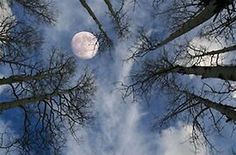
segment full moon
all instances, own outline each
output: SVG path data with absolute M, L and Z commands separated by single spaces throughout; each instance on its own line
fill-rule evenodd
M 92 33 L 83 31 L 82 32 L 76 33 L 73 37 L 71 43 L 72 49 L 75 55 L 80 58 L 83 59 L 89 59 L 93 58 L 96 54 L 98 50 L 99 46 L 99 44 L 97 38 Z

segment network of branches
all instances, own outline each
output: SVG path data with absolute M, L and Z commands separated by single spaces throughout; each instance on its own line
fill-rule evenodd
M 236 49 L 235 42 L 235 0 L 189 0 L 185 1 L 179 0 L 170 0 L 166 1 L 156 0 L 153 3 L 155 18 L 159 18 L 166 19 L 165 26 L 169 28 L 165 35 L 164 39 L 158 39 L 163 37 L 156 36 L 154 37 L 147 33 L 149 29 L 145 30 L 145 26 L 139 33 L 139 37 L 130 50 L 132 56 L 128 59 L 135 59 L 137 63 L 134 68 L 130 76 L 131 84 L 125 84 L 125 96 L 132 95 L 135 99 L 144 99 L 154 96 L 158 96 L 159 93 L 167 96 L 169 103 L 159 107 L 166 107 L 160 113 L 164 115 L 157 114 L 156 122 L 153 127 L 161 129 L 173 125 L 179 120 L 192 125 L 192 135 L 191 139 L 194 143 L 197 149 L 203 144 L 209 147 L 213 152 L 219 148 L 215 148 L 214 142 L 210 140 L 214 133 L 222 134 L 225 129 L 231 129 L 233 135 L 235 128 L 236 117 L 235 92 L 236 70 L 234 53 Z M 168 16 L 168 18 L 162 18 Z
M 45 154 L 51 153 L 54 154 L 61 154 L 67 137 L 70 133 L 76 138 L 76 133 L 78 129 L 90 121 L 94 117 L 91 110 L 93 101 L 92 101 L 95 90 L 95 82 L 92 74 L 88 69 L 79 75 L 75 73 L 75 59 L 56 47 L 48 48 L 42 48 L 43 38 L 35 27 L 31 26 L 30 22 L 25 22 L 11 13 L 4 15 L 0 21 L 0 68 L 8 71 L 0 77 L 0 86 L 5 88 L 1 94 L 0 109 L 2 117 L 16 114 L 17 120 L 10 118 L 2 121 L 17 121 L 12 125 L 7 126 L 0 134 L 0 149 L 5 150 L 6 154 L 11 154 L 14 152 L 21 154 L 38 154 L 38 152 Z M 13 1 L 1 1 L 6 6 L 18 5 L 24 10 L 26 15 L 29 14 L 40 20 L 40 24 L 51 24 L 55 22 L 55 14 L 52 9 L 52 1 L 42 0 L 38 1 L 18 0 Z M 38 54 L 44 50 L 48 52 L 48 56 Z
M 129 33 L 129 28 L 128 17 L 127 17 L 123 7 L 124 7 L 125 1 L 123 0 L 121 0 L 120 5 L 118 8 L 114 6 L 110 0 L 104 0 L 104 4 L 107 6 L 109 17 L 110 17 L 113 24 L 114 29 L 117 34 L 118 39 L 122 39 L 127 38 L 127 37 Z M 114 45 L 114 40 L 115 38 L 109 34 L 108 33 L 104 28 L 103 24 L 100 20 L 96 15 L 96 14 L 90 6 L 86 0 L 80 0 L 81 5 L 83 6 L 88 13 L 91 18 L 93 19 L 97 26 L 99 31 L 96 33 L 95 33 L 98 38 L 100 46 L 100 50 L 98 51 L 104 51 L 108 49 L 113 49 Z

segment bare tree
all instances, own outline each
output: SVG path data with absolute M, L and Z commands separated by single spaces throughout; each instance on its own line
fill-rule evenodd
M 213 150 L 216 149 L 213 141 L 211 141 L 209 137 L 211 137 L 213 132 L 217 132 L 219 135 L 223 131 L 225 126 L 231 126 L 234 132 L 235 125 L 236 107 L 225 103 L 223 99 L 218 101 L 214 101 L 219 99 L 212 99 L 214 98 L 209 99 L 209 95 L 203 93 L 199 94 L 194 93 L 193 90 L 183 89 L 180 85 L 176 85 L 172 83 L 168 87 L 168 92 L 172 92 L 172 97 L 171 101 L 169 105 L 167 105 L 167 110 L 164 116 L 159 117 L 158 123 L 154 125 L 157 126 L 163 127 L 169 124 L 173 121 L 179 120 L 183 120 L 188 123 L 192 125 L 192 135 L 191 139 L 194 143 L 197 150 L 200 144 L 204 144 L 208 146 Z
M 171 27 L 170 34 L 163 40 L 154 39 L 146 35 L 145 31 L 141 31 L 137 42 L 134 49 L 132 58 L 141 57 L 152 51 L 159 49 L 164 46 L 168 47 L 163 49 L 163 53 L 160 49 L 156 59 L 152 58 L 141 62 L 141 67 L 131 74 L 131 84 L 126 86 L 125 93 L 126 97 L 132 94 L 135 97 L 141 98 L 162 92 L 168 97 L 168 102 L 163 103 L 165 108 L 163 113 L 157 115 L 157 120 L 153 127 L 160 128 L 165 128 L 176 123 L 176 119 L 192 125 L 192 134 L 191 141 L 194 143 L 197 150 L 200 144 L 204 144 L 214 149 L 214 142 L 210 140 L 213 132 L 221 134 L 223 129 L 227 126 L 234 131 L 235 127 L 236 108 L 234 104 L 235 100 L 232 96 L 236 92 L 234 75 L 235 63 L 225 65 L 224 60 L 220 61 L 221 56 L 235 52 L 235 44 L 231 43 L 230 46 L 216 50 L 209 50 L 200 44 L 200 48 L 188 42 L 181 42 L 180 45 L 172 44 L 170 47 L 170 42 L 176 39 L 201 25 L 203 29 L 199 36 L 208 38 L 210 43 L 213 37 L 221 37 L 228 41 L 233 43 L 234 19 L 235 13 L 234 9 L 235 1 L 223 1 L 213 0 L 205 1 L 201 0 L 193 1 L 185 1 L 173 0 L 167 1 L 157 0 L 152 4 L 158 8 L 157 16 L 166 15 L 170 18 Z M 162 8 L 161 2 L 165 5 L 164 12 Z M 209 62 L 206 65 L 201 62 Z M 210 21 L 211 17 L 215 17 Z
M 226 47 L 222 49 L 209 51 L 206 51 L 206 49 L 197 49 L 193 46 L 189 45 L 191 46 L 186 47 L 189 48 L 190 48 L 190 49 L 195 51 L 197 54 L 192 55 L 192 58 L 200 58 L 206 56 L 212 56 L 216 55 L 223 54 L 230 52 L 235 52 L 236 48 L 236 45 L 231 45 L 233 46 Z
M 74 136 L 78 128 L 86 124 L 92 117 L 92 113 L 90 109 L 92 105 L 92 100 L 95 89 L 94 79 L 92 75 L 88 70 L 75 78 L 75 59 L 64 54 L 55 48 L 49 51 L 50 55 L 48 59 L 42 58 L 37 55 L 37 52 L 43 50 L 40 45 L 43 43 L 43 39 L 35 28 L 12 15 L 13 16 L 6 16 L 0 23 L 0 67 L 4 68 L 9 70 L 8 74 L 0 78 L 0 86 L 6 86 L 1 96 L 0 111 L 1 116 L 6 115 L 12 115 L 13 112 L 19 117 L 19 121 L 15 122 L 13 128 L 7 129 L 0 134 L 0 149 L 4 149 L 10 155 L 14 150 L 20 154 L 48 154 L 49 152 L 53 154 L 62 154 L 62 150 L 69 131 Z M 8 2 L 13 6 L 16 5 L 22 7 L 26 16 L 29 14 L 42 22 L 51 23 L 55 22 L 54 18 L 54 14 L 50 9 L 52 5 L 51 1 L 42 0 L 38 1 L 18 0 Z M 16 136 L 9 130 L 18 130 Z
M 43 39 L 39 32 L 37 28 L 33 27 L 30 22 L 26 22 L 11 14 L 8 14 L 2 17 L 0 24 L 0 48 L 1 54 L 0 59 L 0 63 L 10 63 L 8 62 L 16 63 L 20 63 L 26 59 L 28 59 L 30 55 L 40 49 L 41 46 L 43 42 Z M 48 9 L 52 9 L 49 7 L 50 3 L 46 1 L 39 1 L 35 2 L 31 1 L 19 1 L 19 3 L 31 10 L 31 13 L 34 13 L 40 19 L 42 15 L 42 20 L 45 20 L 40 22 L 54 22 L 51 20 L 55 20 L 51 17 L 54 16 L 54 12 Z M 7 2 L 13 5 L 17 2 L 13 1 L 9 1 L 5 0 L 7 1 L 0 2 L 7 6 Z M 41 10 L 43 14 L 38 15 L 36 10 Z M 25 13 L 26 17 L 27 15 L 27 10 Z M 3 9 L 7 9 L 5 8 L 0 8 Z M 18 3 L 16 5 L 20 5 Z
M 106 47 L 110 47 L 109 48 L 113 46 L 113 42 L 112 41 L 109 37 L 107 33 L 104 29 L 102 23 L 100 22 L 91 8 L 87 3 L 86 0 L 80 0 L 80 2 L 85 9 L 86 9 L 89 14 L 93 19 L 97 25 L 99 30 L 101 33 L 102 34 L 98 35 L 99 43 L 100 43 L 102 48 Z
M 233 12 L 232 15 L 230 17 L 226 14 L 221 15 L 221 18 L 210 24 L 208 24 L 204 26 L 200 33 L 201 36 L 211 39 L 213 38 L 214 39 L 216 38 L 220 40 L 221 39 L 222 39 L 227 42 L 229 42 L 233 40 L 235 40 L 235 35 L 234 30 L 235 32 L 235 26 L 236 16 Z
M 125 13 L 121 12 L 123 11 L 124 1 L 124 0 L 122 2 L 121 7 L 117 10 L 114 9 L 111 2 L 109 1 L 111 0 L 104 0 L 104 1 L 107 6 L 111 16 L 114 22 L 115 26 L 115 28 L 120 38 L 127 36 L 128 32 L 128 24 L 126 20 L 125 22 Z
M 194 66 L 192 65 L 199 66 L 221 66 L 224 61 L 225 58 L 226 60 L 228 56 L 228 60 L 232 62 L 230 62 L 232 66 L 235 65 L 234 60 L 235 59 L 229 60 L 229 55 L 233 55 L 236 49 L 234 44 L 230 46 L 226 47 L 222 47 L 221 49 L 212 50 L 208 49 L 212 47 L 207 47 L 203 45 L 196 43 L 191 43 L 191 42 L 184 45 L 176 45 L 174 46 L 178 48 L 177 49 L 175 53 L 178 53 L 179 55 L 179 64 L 182 64 L 186 66 Z M 229 67 L 229 62 L 228 65 Z
M 12 16 L 6 16 L 0 24 L 0 50 L 2 51 L 3 55 L 1 59 L 7 58 L 8 60 L 11 59 L 16 59 L 22 57 L 23 55 L 27 55 L 28 52 L 33 51 L 40 47 L 43 42 L 42 38 L 39 34 L 36 29 L 22 22 L 18 21 Z
M 20 6 L 28 13 L 34 17 L 41 22 L 49 23 L 51 24 L 55 24 L 56 20 L 56 13 L 54 5 L 52 0 L 8 0 L 8 1 L 11 6 L 16 5 Z
M 232 28 L 232 27 L 234 23 L 234 15 L 235 17 L 234 5 L 235 5 L 233 0 L 217 1 L 219 0 L 203 1 L 202 2 L 201 0 L 196 3 L 191 1 L 188 3 L 182 3 L 182 1 L 177 1 L 179 5 L 180 2 L 182 5 L 180 8 L 173 5 L 174 9 L 172 8 L 167 8 L 167 11 L 171 11 L 169 10 L 172 9 L 176 11 L 181 12 L 181 15 L 185 13 L 186 8 L 188 8 L 192 9 L 197 6 L 197 8 L 199 8 L 198 6 L 204 6 L 199 9 L 195 9 L 197 11 L 193 12 L 192 12 L 188 10 L 187 13 L 191 12 L 189 16 L 188 14 L 182 18 L 181 19 L 187 17 L 188 20 L 180 20 L 183 22 L 176 24 L 175 22 L 174 27 L 175 27 L 174 31 L 163 40 L 159 41 L 160 40 L 154 40 L 149 37 L 144 33 L 140 33 L 140 35 L 136 45 L 135 44 L 135 49 L 132 57 L 141 57 L 148 53 L 149 52 L 157 49 L 165 45 L 179 37 L 183 35 L 200 25 L 204 23 L 214 16 L 215 16 L 213 22 L 217 19 L 216 23 L 218 23 L 213 26 L 211 25 L 208 26 L 208 30 L 204 32 L 202 32 L 202 37 L 203 35 L 208 36 L 214 34 L 222 34 L 224 30 L 228 29 L 226 28 Z M 229 33 L 233 35 L 233 31 L 231 29 L 231 32 L 226 32 L 224 33 Z M 222 11 L 226 8 L 227 12 Z M 219 17 L 220 13 L 224 14 Z M 230 6 L 232 6 L 232 9 L 230 9 Z M 185 9 L 180 9 L 183 8 Z
M 35 150 L 60 152 L 63 146 L 65 138 L 62 134 L 68 130 L 70 130 L 73 135 L 78 125 L 82 125 L 86 123 L 88 119 L 92 118 L 89 108 L 91 105 L 92 97 L 94 93 L 95 87 L 93 78 L 90 73 L 86 73 L 72 83 L 70 77 L 72 76 L 75 68 L 74 59 L 71 57 L 66 57 L 62 55 L 55 49 L 50 57 L 48 65 L 37 63 L 33 69 L 26 66 L 23 66 L 17 75 L 12 75 L 9 77 L 5 77 L 1 78 L 1 85 L 9 85 L 9 93 L 12 95 L 9 101 L 2 101 L 0 104 L 1 111 L 5 111 L 11 109 L 17 109 L 21 111 L 24 117 L 21 124 L 22 129 L 21 134 L 23 136 L 16 137 L 11 142 L 11 143 L 5 146 L 6 143 L 2 143 L 1 148 L 11 149 L 16 148 L 25 153 L 29 153 Z
M 208 66 L 202 66 L 196 61 L 187 63 L 188 66 L 180 65 L 179 54 L 184 51 L 175 51 L 175 56 L 171 56 L 164 53 L 164 56 L 153 59 L 149 59 L 142 62 L 141 68 L 131 74 L 131 84 L 127 85 L 125 91 L 128 96 L 132 94 L 136 97 L 150 96 L 156 92 L 163 93 L 168 96 L 168 105 L 166 102 L 166 110 L 163 115 L 157 115 L 158 120 L 154 127 L 167 127 L 176 121 L 172 120 L 179 120 L 192 124 L 192 135 L 191 140 L 193 140 L 197 150 L 201 141 L 202 142 L 214 149 L 214 145 L 209 138 L 212 132 L 216 132 L 221 133 L 225 126 L 231 126 L 233 132 L 235 128 L 236 109 L 235 101 L 231 96 L 236 91 L 234 75 L 236 66 L 233 64 L 230 66 L 216 64 Z M 212 56 L 225 53 L 234 52 L 235 45 L 214 51 L 195 52 L 201 54 L 191 55 L 190 60 L 195 58 L 204 59 L 205 56 Z M 193 79 L 190 79 L 189 76 L 181 76 L 183 75 L 191 75 L 195 77 L 200 76 L 202 80 L 197 82 Z M 208 79 L 211 78 L 211 82 L 204 79 Z M 222 79 L 219 81 L 213 81 L 216 79 Z M 180 59 L 187 59 L 184 56 Z

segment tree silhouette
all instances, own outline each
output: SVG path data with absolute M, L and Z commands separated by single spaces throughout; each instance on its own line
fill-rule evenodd
M 5 150 L 9 155 L 14 151 L 23 154 L 41 153 L 46 154 L 50 153 L 57 154 L 62 154 L 62 150 L 66 140 L 66 133 L 70 133 L 74 136 L 78 128 L 86 124 L 92 117 L 92 113 L 90 110 L 95 89 L 94 79 L 92 75 L 88 70 L 75 77 L 75 58 L 67 56 L 60 49 L 53 48 L 49 50 L 49 55 L 47 59 L 39 57 L 38 52 L 46 49 L 41 47 L 43 39 L 37 29 L 11 15 L 7 15 L 0 23 L 0 49 L 1 53 L 0 62 L 0 67 L 8 69 L 9 73 L 0 78 L 0 86 L 4 86 L 4 93 L 1 94 L 0 110 L 2 116 L 11 114 L 15 112 L 19 117 L 19 121 L 14 124 L 13 130 L 18 130 L 16 135 L 12 135 L 11 131 L 7 129 L 0 134 L 0 148 Z M 54 13 L 51 14 L 50 5 L 49 1 L 37 1 L 17 0 L 9 2 L 12 5 L 21 5 L 29 14 L 34 16 L 42 22 L 50 23 L 54 23 Z
M 9 2 L 10 6 L 12 6 L 16 5 L 22 7 L 25 11 L 26 12 L 36 18 L 38 21 L 46 23 L 54 24 L 56 21 L 56 13 L 54 9 L 55 9 L 54 5 L 52 0 L 7 0 L 8 4 Z
M 107 48 L 107 47 L 109 48 L 113 46 L 113 44 L 112 40 L 111 40 L 106 32 L 103 27 L 102 23 L 100 22 L 91 8 L 87 3 L 86 0 L 80 0 L 80 2 L 85 9 L 86 9 L 89 14 L 93 19 L 97 25 L 101 34 L 98 35 L 98 39 L 101 46 L 99 47 L 103 48 Z
M 125 22 L 125 13 L 122 13 L 122 10 L 124 5 L 124 1 L 122 1 L 121 7 L 116 11 L 113 7 L 112 2 L 111 4 L 110 0 L 104 0 L 105 4 L 106 4 L 112 18 L 115 26 L 115 30 L 117 31 L 119 37 L 122 38 L 126 36 L 127 36 L 128 32 L 128 24 L 126 20 Z
M 42 37 L 39 34 L 36 29 L 22 22 L 18 21 L 12 16 L 6 16 L 0 24 L 0 48 L 3 53 L 3 57 L 9 60 L 10 59 L 17 59 L 16 57 L 21 58 L 19 57 L 23 57 L 24 53 L 27 53 L 27 51 L 31 51 L 35 50 L 39 47 L 40 47 L 43 41 Z
M 89 111 L 89 107 L 91 106 L 92 97 L 95 89 L 93 77 L 89 72 L 85 73 L 79 79 L 71 81 L 71 77 L 75 69 L 75 60 L 71 57 L 67 57 L 61 54 L 56 50 L 54 49 L 48 61 L 48 65 L 40 63 L 42 60 L 33 64 L 26 64 L 26 62 L 16 63 L 9 62 L 11 65 L 12 75 L 8 77 L 4 77 L 0 79 L 0 85 L 7 85 L 9 86 L 8 90 L 10 99 L 6 101 L 2 101 L 0 104 L 0 110 L 5 111 L 11 109 L 19 109 L 22 113 L 24 117 L 22 125 L 22 136 L 17 138 L 6 146 L 2 145 L 1 147 L 11 149 L 14 147 L 20 149 L 23 153 L 28 153 L 39 150 L 43 151 L 47 151 L 51 149 L 56 152 L 61 150 L 64 143 L 61 141 L 66 138 L 61 135 L 69 129 L 73 133 L 75 132 L 77 125 L 86 123 L 92 116 Z
M 149 59 L 143 62 L 142 69 L 132 72 L 131 79 L 132 83 L 126 87 L 126 95 L 134 94 L 135 97 L 145 96 L 149 96 L 155 92 L 161 91 L 169 97 L 169 104 L 165 103 L 165 111 L 163 115 L 158 115 L 158 120 L 154 126 L 160 128 L 164 128 L 170 125 L 177 120 L 181 120 L 192 124 L 192 139 L 197 149 L 202 142 L 214 150 L 214 144 L 209 138 L 214 131 L 220 133 L 227 124 L 232 125 L 232 131 L 236 121 L 236 106 L 234 106 L 234 100 L 229 95 L 235 92 L 234 78 L 234 65 L 230 66 L 196 66 L 194 65 L 185 67 L 178 65 L 178 59 L 173 59 L 169 60 L 170 58 L 166 56 L 162 57 L 153 60 Z M 196 83 L 196 85 L 193 84 L 194 80 L 188 79 L 188 77 L 184 77 L 181 75 L 191 75 L 189 74 L 196 76 L 194 77 L 201 76 L 201 82 Z M 210 82 L 216 79 L 221 79 L 218 87 L 213 87 L 217 84 Z M 212 79 L 207 81 L 204 79 Z M 201 140 L 203 136 L 204 141 Z
M 217 37 L 217 35 L 224 35 L 224 33 L 227 38 L 231 35 L 232 38 L 234 38 L 234 34 L 232 30 L 233 25 L 235 20 L 234 2 L 233 0 L 217 1 L 219 0 L 205 1 L 195 1 L 197 2 L 188 1 L 184 2 L 176 0 L 175 3 L 170 3 L 171 7 L 167 8 L 166 12 L 169 12 L 174 15 L 173 20 L 174 20 L 173 29 L 171 33 L 164 39 L 160 41 L 152 39 L 143 32 L 141 32 L 138 40 L 135 46 L 132 57 L 141 57 L 145 55 L 149 52 L 157 49 L 165 45 L 179 37 L 183 35 L 197 27 L 206 22 L 214 16 L 213 25 L 209 24 L 203 30 L 201 36 L 212 37 Z M 154 4 L 156 3 L 159 5 L 162 1 L 155 1 Z M 184 16 L 176 20 L 176 16 Z M 221 12 L 222 14 L 220 17 L 218 16 Z M 199 6 L 203 6 L 200 9 Z M 218 34 L 215 36 L 212 34 Z M 226 8 L 227 12 L 224 11 Z M 158 14 L 163 14 L 162 12 Z M 232 9 L 229 7 L 232 6 Z M 176 6 L 177 3 L 177 8 Z

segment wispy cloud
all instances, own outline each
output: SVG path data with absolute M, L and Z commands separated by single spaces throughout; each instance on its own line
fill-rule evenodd
M 11 129 L 12 125 L 10 124 L 13 122 L 7 121 L 3 121 L 1 118 L 0 121 L 0 137 L 1 141 L 0 145 L 1 147 L 8 146 L 10 145 L 8 144 L 11 144 L 14 139 L 15 141 L 15 137 L 18 135 L 12 130 Z M 6 154 L 8 153 L 13 154 L 17 154 L 16 150 L 13 149 L 15 148 L 11 148 L 8 150 L 4 148 L 0 149 L 0 154 Z
M 0 3 L 0 13 L 1 11 L 0 18 L 0 22 L 6 18 L 7 17 L 12 15 L 12 13 L 11 9 L 8 4 L 7 0 L 2 0 Z
M 191 132 L 190 126 L 182 124 L 184 127 L 172 127 L 163 131 L 159 134 L 147 131 L 144 131 L 139 127 L 142 126 L 142 119 L 145 115 L 145 113 L 142 109 L 141 105 L 137 103 L 132 103 L 124 104 L 119 91 L 110 91 L 109 87 L 111 86 L 100 84 L 103 82 L 97 84 L 99 84 L 97 95 L 96 106 L 95 110 L 98 112 L 95 125 L 92 127 L 83 129 L 77 133 L 82 138 L 80 143 L 76 143 L 72 138 L 68 139 L 67 146 L 67 155 L 75 155 L 80 154 L 87 155 L 91 155 L 95 154 L 100 155 L 153 155 L 157 154 L 170 155 L 194 155 L 194 149 L 192 145 L 188 140 Z M 116 80 L 119 81 L 126 82 L 126 79 L 132 67 L 133 63 L 124 64 L 122 60 L 127 56 L 127 52 L 122 49 L 127 48 L 128 44 L 121 44 L 116 47 L 116 57 L 112 72 L 110 74 L 114 72 L 118 75 Z M 199 155 L 203 155 L 207 153 L 200 149 Z
M 177 127 L 171 127 L 162 131 L 158 139 L 158 145 L 160 149 L 158 150 L 159 154 L 166 155 L 195 155 L 195 151 L 196 151 L 192 143 L 190 141 L 189 137 L 191 137 L 192 128 L 191 125 L 188 125 L 180 123 L 179 124 Z M 200 149 L 196 152 L 197 154 L 198 155 L 206 155 L 207 153 L 205 148 L 204 147 L 200 147 Z
M 92 126 L 80 129 L 77 134 L 80 138 L 80 143 L 75 142 L 73 138 L 69 136 L 66 144 L 67 146 L 64 154 L 71 155 L 95 155 L 153 155 L 157 154 L 172 155 L 170 151 L 170 145 L 167 140 L 171 140 L 172 134 L 176 136 L 172 143 L 175 150 L 179 150 L 179 155 L 188 145 L 191 151 L 190 143 L 182 144 L 187 136 L 184 128 L 171 128 L 172 132 L 168 130 L 163 131 L 160 135 L 143 129 L 143 125 L 142 118 L 146 116 L 141 104 L 137 103 L 125 103 L 122 99 L 122 95 L 117 88 L 116 81 L 127 83 L 127 78 L 133 66 L 133 62 L 124 62 L 123 60 L 130 56 L 128 49 L 132 43 L 126 40 L 122 42 L 116 43 L 116 47 L 112 52 L 113 58 L 112 60 L 105 54 L 91 61 L 90 66 L 96 69 L 97 75 L 96 81 L 98 86 L 98 90 L 96 96 L 95 105 L 96 117 Z M 79 1 L 64 1 L 59 3 L 59 10 L 62 11 L 55 29 L 48 29 L 47 32 L 49 42 L 57 41 L 58 42 L 64 41 L 63 45 L 67 47 L 73 34 L 77 31 L 84 30 L 94 30 L 96 26 L 93 20 L 88 15 L 85 9 L 81 8 Z M 136 28 L 145 23 L 144 19 L 148 21 L 151 18 L 146 9 L 135 12 L 130 11 L 134 19 L 131 23 L 131 31 L 134 32 Z M 102 20 L 106 28 L 111 28 L 111 24 L 103 17 L 107 17 L 105 5 L 100 1 L 95 1 L 97 2 L 89 3 L 96 13 L 97 17 Z M 194 152 L 188 151 L 189 155 Z
M 2 22 L 8 17 L 12 16 L 12 12 L 11 9 L 8 4 L 6 0 L 2 0 L 0 3 L 0 23 Z M 0 79 L 4 77 L 4 74 L 8 71 L 4 68 L 5 67 L 1 68 L 0 77 Z M 0 95 L 2 92 L 6 87 L 6 85 L 1 85 L 0 88 Z M 0 58 L 2 57 L 4 53 L 3 54 L 3 50 L 2 52 L 0 48 Z M 1 28 L 0 26 L 0 32 L 1 30 L 2 26 Z M 2 44 L 1 41 L 0 44 Z M 1 65 L 1 61 L 0 63 Z

